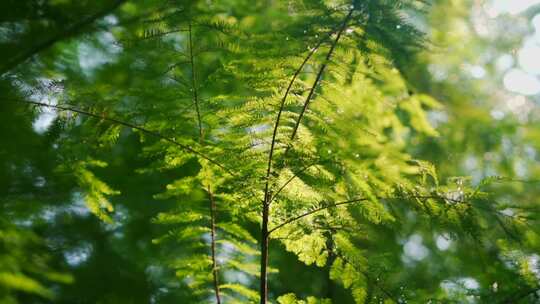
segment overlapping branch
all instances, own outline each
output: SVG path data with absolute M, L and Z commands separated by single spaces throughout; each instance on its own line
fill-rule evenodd
M 99 19 L 109 14 L 126 1 L 127 0 L 113 0 L 108 6 L 93 14 L 85 18 L 68 27 L 65 31 L 58 33 L 28 49 L 23 50 L 7 60 L 3 65 L 0 65 L 0 76 L 14 68 L 18 65 L 24 62 L 35 55 L 49 48 L 60 41 L 70 38 Z
M 72 112 L 102 120 L 108 121 L 112 123 L 134 129 L 151 136 L 161 139 L 179 147 L 186 152 L 196 155 L 206 160 L 222 169 L 230 175 L 235 176 L 236 173 L 216 160 L 197 150 L 187 145 L 182 144 L 171 138 L 163 135 L 156 131 L 150 130 L 140 126 L 114 118 L 103 115 L 97 114 L 79 109 L 71 107 L 59 105 L 54 105 L 41 102 L 22 100 L 17 100 L 20 102 L 26 103 L 38 106 L 52 108 L 61 111 L 65 111 Z
M 284 226 L 311 215 L 328 209 L 367 201 L 371 199 L 363 197 L 335 203 L 328 204 L 306 212 L 302 214 L 292 217 L 279 224 L 273 228 L 269 230 L 269 234 L 283 227 Z M 435 195 L 431 195 L 427 196 L 408 196 L 384 197 L 379 197 L 376 199 L 442 199 L 456 203 L 465 203 L 464 201 Z
M 326 56 L 325 61 L 321 66 L 318 72 L 314 82 L 307 96 L 302 109 L 297 119 L 290 138 L 291 142 L 295 137 L 298 129 L 302 119 L 314 95 L 314 93 L 330 60 L 335 49 L 354 11 L 354 8 L 350 9 L 341 26 L 337 34 L 335 39 L 330 48 Z

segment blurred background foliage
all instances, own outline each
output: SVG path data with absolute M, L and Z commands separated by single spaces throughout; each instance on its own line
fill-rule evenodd
M 199 299 L 165 262 L 193 248 L 184 243 L 152 243 L 168 231 L 167 226 L 154 224 L 157 214 L 179 208 L 175 196 L 161 195 L 169 182 L 200 170 L 200 163 L 182 160 L 182 170 L 166 169 L 134 132 L 122 131 L 95 121 L 72 122 L 51 109 L 34 109 L 12 100 L 26 99 L 53 102 L 63 98 L 65 85 L 78 88 L 77 101 L 98 110 L 119 95 L 164 101 L 170 93 L 146 81 L 166 71 L 170 57 L 149 38 L 164 33 L 145 31 L 143 26 L 156 11 L 166 10 L 167 1 L 24 1 L 7 0 L 0 3 L 0 203 L 0 303 L 192 303 Z M 487 214 L 465 238 L 459 231 L 405 205 L 395 206 L 403 216 L 396 225 L 373 225 L 366 228 L 379 242 L 363 244 L 371 259 L 384 259 L 384 267 L 370 270 L 366 303 L 379 303 L 383 299 L 414 303 L 539 303 L 540 257 L 540 199 L 540 121 L 540 7 L 536 1 L 472 0 L 435 0 L 421 5 L 423 14 L 403 15 L 425 34 L 425 48 L 415 58 L 404 56 L 395 62 L 416 100 L 402 106 L 404 118 L 409 108 L 428 104 L 427 118 L 431 124 L 409 129 L 406 125 L 404 147 L 413 157 L 434 163 L 439 180 L 489 193 L 489 199 L 480 200 Z M 271 252 L 271 266 L 279 271 L 269 283 L 274 296 L 296 293 L 280 300 L 287 304 L 311 296 L 332 299 L 333 303 L 353 303 L 352 297 L 341 285 L 331 282 L 332 272 L 328 267 L 307 266 L 278 242 Z M 250 25 L 255 33 L 265 32 L 267 20 L 285 24 L 290 19 L 277 15 L 280 1 L 226 1 L 207 1 L 213 10 L 200 9 L 203 23 L 205 15 L 218 11 L 223 16 L 236 16 Z M 238 86 L 242 80 L 215 68 L 225 56 L 244 56 L 231 39 L 225 53 L 206 52 L 204 72 L 209 79 L 230 79 L 213 85 L 204 94 L 211 96 Z M 141 103 L 137 109 L 168 120 L 168 105 L 156 109 Z M 206 194 L 200 189 L 183 194 L 185 200 L 200 202 Z M 179 120 L 177 128 L 196 137 L 198 131 Z M 291 41 L 281 52 L 305 47 Z M 207 30 L 230 31 L 224 17 L 222 27 Z M 244 224 L 256 236 L 257 228 L 247 220 Z M 251 286 L 250 278 L 236 278 Z M 159 120 L 147 122 L 159 128 Z M 97 131 L 111 136 L 92 136 Z M 436 102 L 418 93 L 429 94 Z M 137 122 L 139 117 L 125 117 Z

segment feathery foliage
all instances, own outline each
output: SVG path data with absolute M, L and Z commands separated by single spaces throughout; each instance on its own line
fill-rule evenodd
M 3 104 L 18 117 L 55 115 L 53 125 L 41 135 L 32 134 L 33 147 L 46 146 L 43 156 L 52 159 L 41 172 L 27 163 L 36 155 L 21 155 L 2 171 L 11 172 L 2 203 L 7 209 L 0 217 L 0 246 L 7 249 L 0 254 L 0 299 L 16 303 L 13 293 L 24 292 L 40 303 L 54 298 L 54 289 L 66 289 L 71 277 L 45 266 L 46 255 L 25 255 L 29 248 L 42 245 L 40 238 L 3 218 L 13 214 L 15 219 L 35 219 L 21 211 L 20 202 L 38 200 L 47 193 L 34 196 L 18 191 L 17 183 L 26 182 L 30 194 L 50 185 L 54 195 L 43 200 L 81 202 L 98 220 L 88 230 L 123 241 L 89 245 L 70 262 L 74 268 L 92 250 L 104 255 L 138 248 L 131 258 L 119 259 L 152 284 L 151 303 L 167 303 L 178 299 L 191 303 L 376 303 L 462 301 L 470 295 L 448 292 L 449 279 L 437 271 L 425 289 L 410 282 L 409 267 L 429 255 L 422 241 L 434 235 L 463 242 L 458 254 L 494 237 L 498 243 L 478 251 L 484 260 L 496 259 L 490 278 L 500 273 L 510 282 L 514 277 L 535 289 L 538 281 L 530 257 L 538 246 L 537 227 L 530 228 L 535 212 L 508 215 L 507 207 L 489 188 L 504 178 L 483 178 L 473 182 L 467 177 L 452 177 L 445 163 L 427 152 L 427 143 L 440 142 L 449 130 L 439 130 L 430 115 L 445 110 L 444 94 L 422 82 L 430 36 L 417 25 L 429 18 L 430 6 L 422 0 L 248 1 L 242 0 L 204 1 L 117 1 L 83 18 L 83 22 L 65 19 L 65 34 L 55 24 L 50 39 L 36 45 L 37 49 L 0 65 Z M 294 255 L 297 264 L 324 277 L 326 292 L 309 289 L 298 292 L 279 279 L 287 269 L 279 264 Z M 124 303 L 113 293 L 105 292 L 95 303 Z M 67 222 L 88 216 L 63 208 Z M 52 19 L 65 1 L 52 1 L 50 14 Z M 49 46 L 55 49 L 28 64 L 24 63 Z M 144 251 L 155 252 L 155 258 L 139 260 Z M 503 264 L 520 261 L 518 273 Z M 120 227 L 132 223 L 127 237 Z M 15 27 L 9 25 L 7 36 L 16 34 Z M 491 300 L 493 294 L 473 294 Z M 151 231 L 139 232 L 144 222 Z M 436 171 L 441 163 L 444 178 Z M 49 241 L 67 246 L 65 240 Z M 47 218 L 39 229 L 47 230 Z M 27 175 L 41 177 L 29 182 Z

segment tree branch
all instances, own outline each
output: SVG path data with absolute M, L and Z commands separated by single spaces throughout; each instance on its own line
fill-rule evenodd
M 172 144 L 177 146 L 186 151 L 196 155 L 212 163 L 225 171 L 233 176 L 237 175 L 231 170 L 217 161 L 202 153 L 190 147 L 190 146 L 179 143 L 173 139 L 160 134 L 159 132 L 150 130 L 136 125 L 113 118 L 102 115 L 100 115 L 89 112 L 71 107 L 57 105 L 53 105 L 41 102 L 17 100 L 20 102 L 36 105 L 36 106 L 53 108 L 62 111 L 67 111 L 72 112 L 107 121 L 120 125 L 134 129 L 142 132 L 146 134 L 166 141 Z
M 270 212 L 269 208 L 270 202 L 270 176 L 272 168 L 272 162 L 275 149 L 276 139 L 281 116 L 283 112 L 286 100 L 296 79 L 303 69 L 305 65 L 324 41 L 323 38 L 308 54 L 296 71 L 292 77 L 281 101 L 273 131 L 267 166 L 266 174 L 265 178 L 264 195 L 262 203 L 261 247 L 260 272 L 261 277 L 260 282 L 260 304 L 266 304 L 268 295 L 267 277 L 268 255 L 268 243 L 269 237 L 268 224 L 268 220 Z
M 269 230 L 269 234 L 281 228 L 286 225 L 313 214 L 330 208 L 337 207 L 350 204 L 361 202 L 369 200 L 368 198 L 357 198 L 359 199 L 355 199 L 347 201 L 340 202 L 325 206 L 320 207 L 309 211 L 300 215 L 290 218 L 286 220 L 282 223 Z
M 343 22 L 341 27 L 337 34 L 336 38 L 332 44 L 330 49 L 328 52 L 324 62 L 318 72 L 315 80 L 311 88 L 305 101 L 302 109 L 296 122 L 291 135 L 290 140 L 294 140 L 301 121 L 303 116 L 307 109 L 316 89 L 319 82 L 324 72 L 339 41 L 339 40 L 343 33 L 354 11 L 354 7 L 350 9 L 346 17 Z
M 317 164 L 318 163 L 312 163 L 308 165 L 307 165 L 302 168 L 297 172 L 293 174 L 293 176 L 288 179 L 276 192 L 269 200 L 268 204 L 270 204 L 273 200 L 277 198 L 277 197 L 288 185 L 291 182 L 300 174 L 304 172 L 311 167 Z
M 219 284 L 218 271 L 218 267 L 216 259 L 216 217 L 216 205 L 215 201 L 210 185 L 208 185 L 207 190 L 211 206 L 210 211 L 211 209 L 211 254 L 212 264 L 213 286 L 217 304 L 221 304 Z
M 361 202 L 368 201 L 370 198 L 359 198 L 350 200 L 331 204 L 320 207 L 290 218 L 286 220 L 280 224 L 269 230 L 269 234 L 276 230 L 281 228 L 286 225 L 313 214 L 327 209 Z M 464 201 L 451 199 L 441 196 L 436 196 L 432 195 L 430 196 L 419 196 L 385 197 L 377 197 L 377 199 L 410 199 L 414 198 L 423 199 L 440 199 L 457 203 L 465 203 Z
M 282 114 L 284 110 L 285 104 L 294 83 L 306 64 L 316 51 L 322 44 L 326 39 L 321 39 L 316 46 L 312 48 L 301 64 L 297 69 L 294 74 L 289 83 L 283 97 L 282 97 L 276 120 L 273 131 L 267 166 L 265 188 L 264 197 L 265 201 L 269 200 L 268 194 L 269 188 L 269 179 L 271 172 L 273 157 L 275 149 L 276 139 L 279 125 Z
M 210 227 L 211 237 L 211 255 L 212 265 L 213 287 L 217 304 L 221 304 L 219 284 L 219 274 L 216 256 L 216 217 L 217 213 L 216 208 L 216 203 L 211 189 L 211 185 L 210 181 L 207 185 L 207 190 L 210 202 L 210 219 L 211 223 Z M 199 144 L 202 144 L 204 140 L 204 135 L 200 111 L 196 75 L 195 63 L 193 49 L 193 42 L 192 25 L 191 20 L 189 20 L 188 29 L 189 61 L 191 68 L 191 87 L 193 101 L 195 105 L 199 135 Z
M 189 21 L 188 30 L 189 52 L 189 57 L 191 68 L 191 80 L 193 96 L 193 100 L 195 105 L 196 110 L 198 127 L 199 133 L 199 143 L 201 143 L 203 139 L 203 130 L 201 117 L 199 105 L 198 92 L 196 82 L 195 65 L 194 60 L 193 49 L 192 32 L 192 28 L 191 21 Z
M 7 60 L 4 64 L 0 66 L 0 76 L 3 75 L 35 55 L 49 48 L 59 41 L 67 39 L 75 35 L 84 28 L 88 26 L 97 20 L 105 16 L 117 8 L 127 0 L 113 0 L 110 5 L 70 26 L 63 32 L 57 34 L 41 42 L 29 49 L 23 50 Z

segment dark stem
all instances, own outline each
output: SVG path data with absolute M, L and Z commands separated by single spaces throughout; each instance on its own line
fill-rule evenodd
M 293 176 L 288 179 L 271 197 L 269 200 L 269 204 L 276 199 L 279 194 L 300 174 L 302 173 L 311 167 L 317 164 L 318 163 L 312 163 L 308 165 L 307 165 L 302 168 L 297 172 L 293 174 Z
M 201 142 L 203 139 L 203 130 L 201 117 L 199 105 L 197 85 L 196 84 L 196 80 L 195 67 L 193 51 L 192 30 L 191 20 L 189 23 L 189 31 L 188 29 L 189 35 L 189 51 L 191 70 L 191 74 L 193 98 L 196 110 L 198 126 L 199 134 L 199 141 Z
M 221 304 L 219 285 L 218 271 L 218 267 L 216 259 L 216 205 L 215 200 L 210 186 L 208 184 L 207 189 L 211 206 L 210 210 L 211 212 L 211 253 L 212 265 L 213 285 L 217 304 Z
M 210 219 L 211 225 L 210 229 L 211 233 L 211 249 L 212 271 L 214 292 L 217 304 L 221 304 L 219 285 L 219 273 L 216 258 L 216 214 L 217 216 L 216 203 L 211 188 L 211 184 L 208 183 L 207 187 L 210 203 Z M 193 101 L 195 105 L 197 117 L 197 121 L 199 133 L 199 143 L 202 144 L 204 140 L 204 135 L 201 116 L 200 113 L 197 84 L 196 79 L 196 73 L 193 49 L 192 26 L 190 19 L 188 27 L 189 57 L 191 68 L 191 81 L 193 96 Z
M 288 86 L 281 100 L 276 120 L 274 127 L 273 132 L 269 154 L 267 169 L 266 178 L 265 193 L 268 192 L 268 181 L 271 171 L 272 163 L 273 159 L 273 155 L 275 148 L 277 134 L 280 121 L 285 105 L 288 96 L 296 79 L 303 69 L 306 64 L 323 42 L 325 40 L 321 40 L 308 54 L 304 59 L 300 66 L 298 67 L 290 81 Z
M 306 212 L 297 216 L 292 217 L 286 220 L 268 231 L 268 235 L 286 225 L 313 214 L 327 209 L 361 202 L 368 201 L 370 198 L 358 198 L 350 200 L 336 203 L 334 203 L 323 206 L 317 208 Z M 421 196 L 416 196 L 406 196 L 398 197 L 400 196 L 392 197 L 377 197 L 377 199 L 411 199 L 415 198 L 420 199 L 439 199 L 453 202 L 454 203 L 466 203 L 465 201 L 459 200 L 450 199 L 448 198 L 435 195 Z
M 262 217 L 261 240 L 261 248 L 260 271 L 260 304 L 267 304 L 268 293 L 267 278 L 268 258 L 269 248 L 268 249 L 269 237 L 268 224 L 269 210 L 268 199 L 266 196 L 263 204 Z
M 260 286 L 261 303 L 267 303 L 267 276 L 268 254 L 268 226 L 269 206 L 273 198 L 270 192 L 270 177 L 272 169 L 272 165 L 277 135 L 280 122 L 287 98 L 297 78 L 302 71 L 304 67 L 318 49 L 327 38 L 320 40 L 315 47 L 313 47 L 296 70 L 291 79 L 281 100 L 273 131 L 266 172 L 263 206 L 263 226 L 261 230 L 261 239 L 262 243 L 261 248 L 263 251 L 261 257 L 261 288 Z M 279 191 L 283 190 L 283 186 Z
M 348 13 L 342 24 L 340 29 L 337 34 L 337 35 L 328 52 L 324 62 L 320 68 L 318 72 L 315 80 L 304 103 L 303 107 L 296 122 L 291 135 L 290 140 L 294 140 L 295 137 L 303 116 L 307 109 L 317 87 L 327 66 L 330 61 L 332 55 L 346 27 L 348 22 L 351 17 L 353 12 L 354 12 L 354 8 L 348 11 Z M 289 150 L 287 149 L 285 153 Z
M 317 87 L 327 66 L 343 32 L 354 11 L 354 6 L 348 13 L 343 22 L 337 34 L 336 38 L 333 42 L 327 54 L 324 62 L 318 72 L 315 80 L 311 88 L 305 101 L 302 109 L 296 121 L 290 139 L 291 144 L 295 137 L 303 116 L 307 109 Z M 291 145 L 289 144 L 285 150 L 284 155 L 287 155 L 290 149 Z M 292 180 L 291 178 L 278 192 L 279 193 Z M 276 197 L 277 193 L 272 199 L 272 200 Z
M 360 199 L 356 199 L 337 203 L 325 206 L 320 207 L 309 211 L 297 216 L 290 218 L 286 220 L 282 223 L 269 230 L 268 234 L 272 233 L 273 232 L 288 224 L 296 221 L 300 219 L 313 214 L 327 209 L 336 207 L 365 201 L 370 200 L 367 198 L 358 198 Z
M 78 109 L 71 107 L 50 104 L 39 102 L 24 100 L 18 100 L 16 101 L 31 104 L 42 107 L 47 107 L 56 109 L 62 111 L 67 111 L 76 113 L 95 118 L 100 119 L 137 130 L 149 135 L 166 141 L 181 148 L 183 150 L 196 155 L 202 158 L 207 160 L 225 171 L 234 177 L 236 174 L 230 169 L 221 164 L 217 161 L 194 149 L 189 146 L 179 143 L 173 139 L 160 134 L 159 132 L 150 130 L 133 124 L 128 122 L 123 121 L 103 115 L 101 115 Z
M 296 79 L 303 69 L 306 64 L 323 42 L 325 40 L 320 40 L 316 46 L 309 52 L 295 72 L 288 85 L 283 97 L 282 97 L 273 131 L 266 172 L 263 204 L 261 236 L 261 270 L 260 289 L 261 303 L 267 303 L 267 277 L 268 255 L 268 226 L 269 206 L 271 201 L 270 186 L 270 177 L 272 169 L 272 164 L 278 130 L 280 121 L 285 105 L 288 96 Z
M 268 245 L 269 235 L 268 226 L 269 208 L 272 197 L 270 190 L 270 177 L 272 169 L 272 163 L 278 129 L 281 117 L 287 97 L 296 79 L 305 65 L 315 52 L 324 40 L 321 40 L 309 53 L 296 71 L 291 80 L 281 101 L 280 106 L 274 127 L 269 155 L 266 174 L 263 205 L 262 216 L 261 239 L 261 267 L 260 272 L 261 276 L 260 281 L 260 288 L 261 304 L 266 304 L 268 295 L 267 277 L 268 257 Z M 327 63 L 329 60 L 341 35 L 344 30 L 346 25 L 352 14 L 353 10 L 351 8 L 338 33 L 337 37 L 333 43 L 327 55 L 326 60 L 318 74 L 315 82 L 309 94 L 301 114 L 302 116 L 306 109 L 308 104 Z M 301 115 L 297 123 L 298 125 L 300 123 Z M 298 126 L 296 124 L 294 132 L 295 133 Z M 294 135 L 290 138 L 293 139 Z
M 270 203 L 271 199 L 269 194 L 270 180 L 270 176 L 272 169 L 272 164 L 279 124 L 285 105 L 285 103 L 295 81 L 303 69 L 305 65 L 313 55 L 323 42 L 325 40 L 321 40 L 308 54 L 305 58 L 301 64 L 297 69 L 292 77 L 281 101 L 273 131 L 267 166 L 265 182 L 265 188 L 264 195 L 265 199 L 264 203 Z M 268 197 L 268 200 L 265 198 Z
M 39 43 L 30 49 L 22 50 L 16 56 L 9 58 L 4 64 L 0 66 L 0 76 L 3 75 L 35 55 L 49 48 L 58 42 L 69 38 L 78 34 L 81 30 L 90 25 L 94 22 L 110 13 L 127 0 L 117 0 L 113 1 L 112 0 L 110 5 L 95 13 L 85 18 L 83 18 L 78 22 L 70 26 L 64 31 L 53 36 Z

